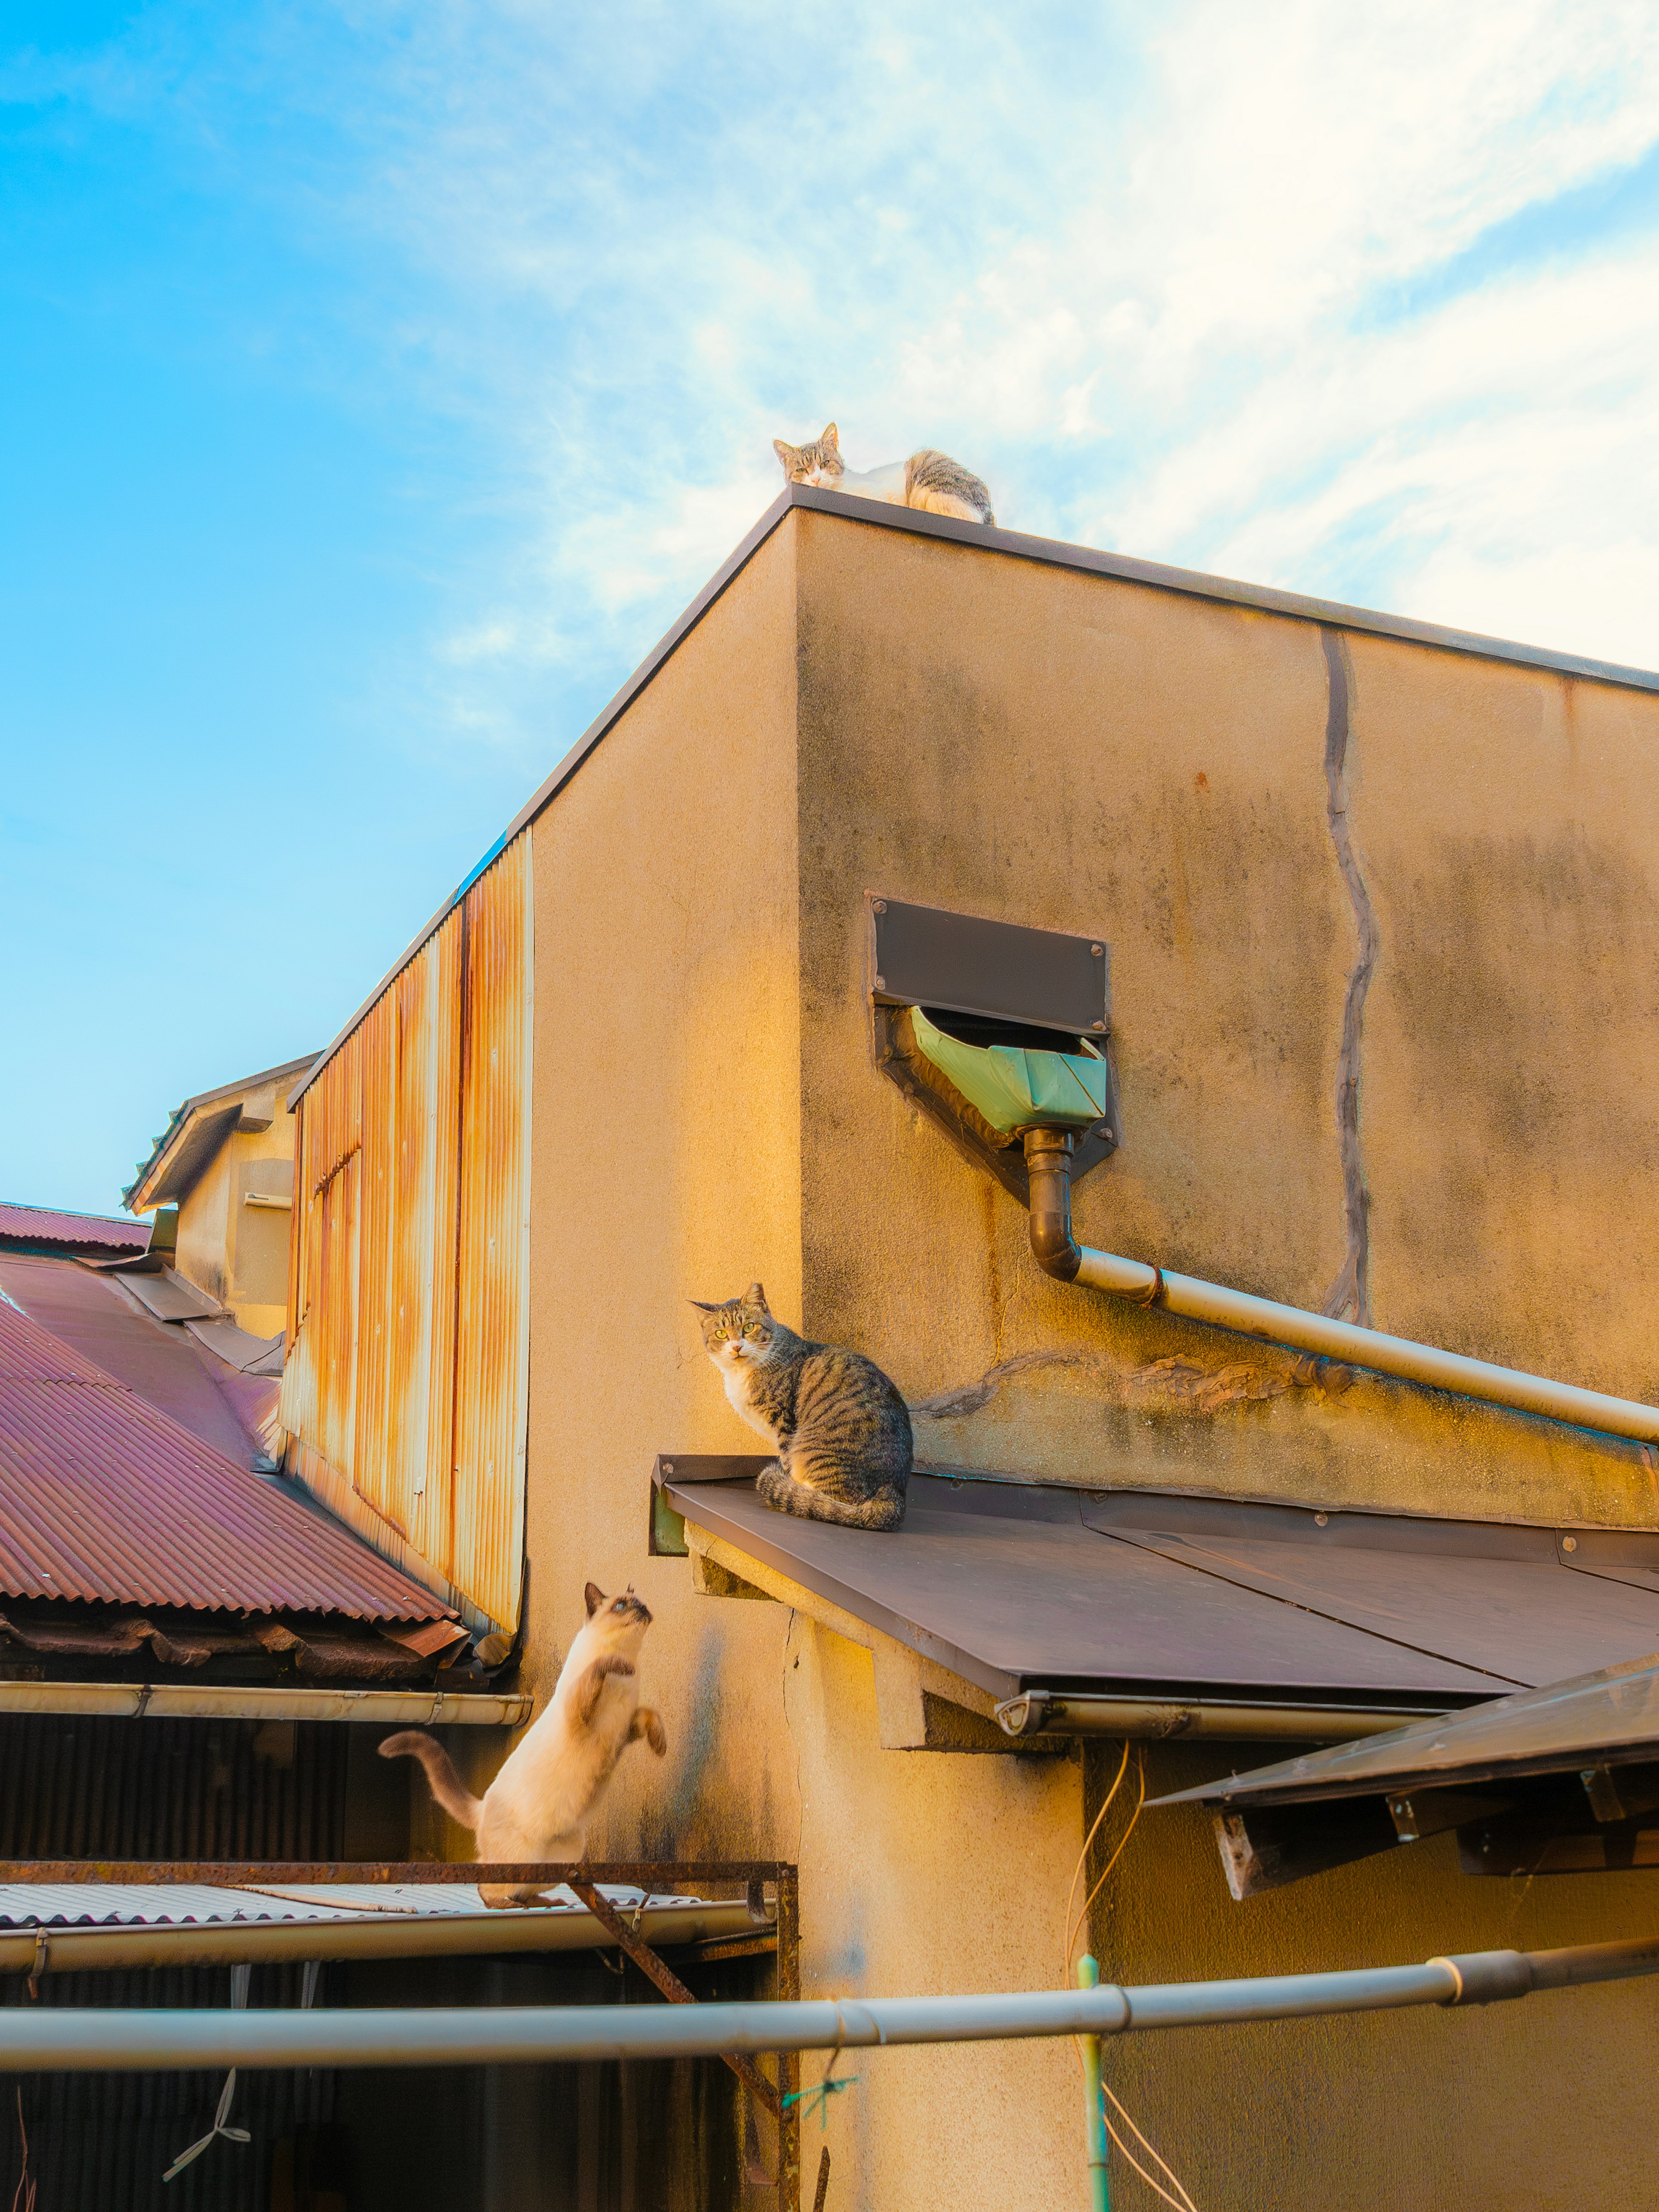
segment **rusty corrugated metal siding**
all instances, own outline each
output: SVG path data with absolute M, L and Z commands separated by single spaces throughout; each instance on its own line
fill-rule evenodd
M 28 2173 L 39 2197 L 18 2196 L 37 2212 L 273 2212 L 302 2201 L 272 2189 L 273 2166 L 293 2162 L 283 2140 L 331 2148 L 338 2075 L 319 2069 L 241 2071 L 228 2124 L 249 2130 L 249 2143 L 220 2140 L 168 2184 L 161 2178 L 182 2149 L 210 2131 L 225 2081 L 222 2070 L 174 2073 L 40 2074 L 10 2077 L 0 2099 L 0 2170 L 8 2188 L 21 2176 L 24 2134 L 28 2146 Z M 40 1985 L 40 2004 L 61 2007 L 191 2009 L 229 2004 L 230 1969 L 219 1967 L 49 1976 Z M 255 1968 L 249 1998 L 256 2007 L 295 2008 L 301 2000 L 303 1967 Z M 21 1981 L 0 1993 L 0 2004 L 31 2003 Z M 343 2194 L 321 2202 L 344 2204 Z
M 517 1623 L 522 1551 L 528 1328 L 527 1281 L 532 876 L 527 830 L 484 872 L 310 1083 L 299 1105 L 290 1340 L 280 1417 L 290 1435 L 289 1465 L 330 1504 L 401 1564 L 459 1602 L 475 1624 L 510 1628 Z
M 0 1856 L 10 1859 L 328 1860 L 343 1854 L 348 1749 L 351 1723 L 263 1723 L 250 1721 L 0 1714 Z

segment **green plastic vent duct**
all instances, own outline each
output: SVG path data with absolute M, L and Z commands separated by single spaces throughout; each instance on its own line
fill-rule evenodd
M 1033 1126 L 1079 1130 L 1100 1120 L 1106 1111 L 1108 1068 L 1104 1060 L 1006 1046 L 976 1047 L 953 1038 L 931 1023 L 919 1007 L 911 1008 L 911 1020 L 917 1047 L 997 1132 L 1009 1133 Z

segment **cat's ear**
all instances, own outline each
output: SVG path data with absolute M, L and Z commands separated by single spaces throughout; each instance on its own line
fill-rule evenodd
M 587 1616 L 591 1619 L 605 1602 L 605 1595 L 596 1584 L 590 1581 L 585 1585 L 585 1600 Z
M 779 438 L 773 441 L 775 453 L 787 473 L 792 471 L 798 462 L 798 451 Z
M 762 1312 L 769 1316 L 769 1311 L 763 1285 L 757 1280 L 750 1285 L 744 1302 L 747 1305 L 757 1308 Z
M 820 447 L 827 451 L 838 452 L 838 434 L 836 423 L 832 422 L 827 425 L 819 441 Z
M 714 1313 L 722 1310 L 720 1303 L 710 1304 L 692 1299 L 688 1302 L 692 1304 L 695 1309 L 705 1313 Z

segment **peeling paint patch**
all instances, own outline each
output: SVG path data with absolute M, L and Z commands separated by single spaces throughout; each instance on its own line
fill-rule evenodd
M 1283 1365 L 1233 1361 L 1212 1369 L 1175 1355 L 1126 1371 L 1109 1353 L 1087 1351 L 1031 1351 L 996 1364 L 979 1378 L 910 1405 L 912 1419 L 945 1420 L 967 1418 L 984 1409 L 1008 1380 L 1042 1370 L 1067 1370 L 1099 1378 L 1103 1401 L 1145 1411 L 1212 1416 L 1237 1407 L 1276 1398 L 1296 1388 L 1319 1388 L 1322 1394 L 1336 1395 L 1324 1362 L 1288 1361 Z
M 1356 958 L 1348 975 L 1338 1059 L 1335 1103 L 1343 1182 L 1346 1248 L 1344 1261 L 1320 1309 L 1324 1315 L 1371 1326 L 1369 1291 L 1369 1193 L 1359 1135 L 1364 1006 L 1380 951 L 1380 935 L 1366 884 L 1353 848 L 1348 809 L 1347 759 L 1352 734 L 1352 672 L 1346 639 L 1337 629 L 1322 629 L 1321 635 L 1328 672 L 1328 714 L 1325 756 L 1328 821 L 1336 856 L 1352 907 L 1358 939 Z

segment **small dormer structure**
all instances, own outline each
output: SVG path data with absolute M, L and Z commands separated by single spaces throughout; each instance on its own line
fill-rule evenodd
M 192 1097 L 177 1108 L 123 1198 L 133 1214 L 176 1212 L 174 1267 L 251 1336 L 266 1339 L 283 1331 L 286 1318 L 294 1128 L 286 1103 L 312 1061 L 310 1054 Z

